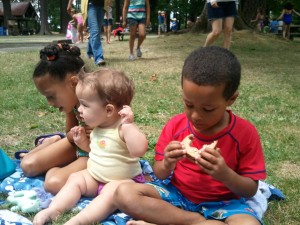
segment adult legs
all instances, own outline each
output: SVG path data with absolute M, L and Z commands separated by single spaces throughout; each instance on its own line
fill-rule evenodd
M 188 225 L 201 224 L 201 222 L 205 220 L 199 213 L 195 213 L 187 211 L 180 209 L 161 199 L 161 198 L 158 192 L 153 186 L 145 184 L 128 183 L 124 183 L 119 186 L 116 191 L 114 197 L 114 201 L 117 208 L 131 216 L 136 219 L 146 221 L 150 223 L 157 224 Z
M 219 36 L 222 31 L 223 20 L 221 17 L 220 19 L 216 19 L 212 20 L 212 31 L 208 34 L 205 42 L 204 47 L 206 47 L 212 44 Z
M 234 17 L 226 17 L 224 20 L 224 36 L 223 47 L 227 49 L 229 49 L 231 44 L 232 33 L 233 31 Z
M 93 55 L 96 66 L 99 62 L 104 60 L 103 51 L 101 41 L 101 31 L 102 23 L 104 16 L 104 11 L 103 7 L 96 6 L 90 3 L 89 2 L 88 9 L 88 23 L 90 30 L 90 37 L 88 42 L 87 53 L 89 56 Z

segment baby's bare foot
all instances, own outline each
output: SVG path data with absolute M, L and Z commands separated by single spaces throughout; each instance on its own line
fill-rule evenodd
M 36 215 L 33 220 L 33 225 L 43 225 L 47 222 L 54 220 L 58 219 L 57 218 L 60 214 L 60 212 L 56 210 L 51 208 L 46 208 L 48 209 L 45 209 L 36 214 Z

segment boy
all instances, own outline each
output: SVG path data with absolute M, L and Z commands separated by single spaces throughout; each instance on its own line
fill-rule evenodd
M 256 214 L 245 202 L 245 198 L 251 197 L 257 192 L 258 181 L 266 178 L 264 158 L 259 136 L 254 126 L 247 121 L 235 115 L 228 109 L 235 101 L 239 95 L 237 91 L 240 81 L 241 69 L 240 64 L 236 57 L 228 50 L 220 47 L 211 46 L 197 49 L 188 56 L 183 67 L 181 81 L 184 105 L 184 113 L 174 116 L 165 126 L 156 145 L 155 160 L 153 168 L 156 176 L 160 179 L 165 179 L 173 172 L 170 184 L 164 185 L 159 183 L 139 184 L 125 184 L 118 187 L 114 198 L 116 207 L 134 218 L 146 221 L 155 224 L 193 224 L 244 224 L 259 225 L 260 222 Z M 194 161 L 186 159 L 186 150 L 181 140 L 192 134 L 192 146 L 201 149 L 204 144 L 209 144 L 217 140 L 217 150 L 206 147 Z M 141 224 L 147 224 L 140 221 L 130 221 L 126 225 Z

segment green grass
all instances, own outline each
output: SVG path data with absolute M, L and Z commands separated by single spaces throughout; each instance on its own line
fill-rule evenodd
M 298 208 L 300 204 L 300 128 L 300 75 L 300 41 L 290 42 L 274 36 L 254 34 L 247 31 L 234 32 L 232 49 L 242 64 L 242 79 L 238 99 L 232 108 L 235 113 L 251 121 L 258 129 L 264 150 L 268 175 L 267 181 L 283 191 L 286 197 L 285 201 L 280 202 L 274 201 L 269 204 L 269 208 L 264 219 L 266 225 L 281 224 L 279 225 L 300 224 L 300 216 Z M 104 44 L 105 55 L 108 62 L 108 66 L 123 70 L 134 80 L 136 87 L 136 92 L 133 104 L 136 122 L 147 135 L 150 146 L 145 158 L 153 162 L 153 150 L 157 139 L 164 124 L 172 115 L 182 112 L 182 104 L 180 82 L 181 69 L 185 58 L 192 50 L 203 45 L 206 34 L 185 34 L 181 35 L 172 35 L 159 38 L 147 38 L 142 46 L 143 54 L 143 59 L 132 62 L 128 61 L 128 41 L 120 42 L 116 41 L 109 45 Z M 60 131 L 64 131 L 64 116 L 47 105 L 46 101 L 36 90 L 31 79 L 32 73 L 35 65 L 38 60 L 38 50 L 35 51 L 9 53 L 1 54 L 0 59 L 1 70 L 0 121 L 0 145 L 11 157 L 16 149 L 29 149 L 33 147 L 34 138 L 39 134 Z M 71 215 L 67 213 L 56 224 L 62 223 Z M 96 69 L 92 62 L 88 60 L 87 65 L 92 69 Z M 153 73 L 157 78 L 156 82 L 151 80 Z M 215 44 L 221 45 L 221 37 Z M 82 49 L 84 55 L 86 49 Z

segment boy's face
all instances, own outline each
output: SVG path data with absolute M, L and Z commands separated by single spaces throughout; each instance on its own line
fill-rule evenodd
M 189 80 L 183 79 L 182 87 L 183 95 L 184 107 L 186 115 L 193 125 L 194 129 L 198 132 L 207 135 L 213 135 L 220 131 L 224 128 L 229 124 L 229 120 L 228 113 L 226 113 L 226 108 L 233 104 L 237 96 L 237 92 L 230 100 L 226 100 L 223 95 L 225 84 L 214 86 L 207 85 L 205 86 L 200 86 Z

